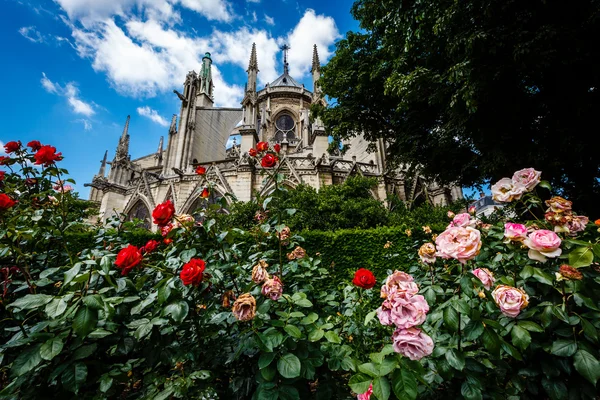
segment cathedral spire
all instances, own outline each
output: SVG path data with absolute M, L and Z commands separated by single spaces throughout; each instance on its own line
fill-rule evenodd
M 169 130 L 169 134 L 176 134 L 177 132 L 177 115 L 173 113 L 171 123 Z
M 290 48 L 291 47 L 286 44 L 285 44 L 279 48 L 283 51 L 284 55 L 284 61 L 283 59 L 284 67 L 284 74 L 289 74 L 288 54 L 288 51 Z
M 252 71 L 250 70 L 255 70 L 258 72 L 257 56 L 256 51 L 256 45 L 257 44 L 253 43 L 250 57 L 249 64 L 247 72 Z
M 119 140 L 115 157 L 117 159 L 126 159 L 128 156 L 129 141 L 130 137 L 128 132 L 130 119 L 130 115 L 128 115 L 126 121 L 122 134 Z
M 318 53 L 317 46 L 318 45 L 314 44 L 313 52 L 312 65 L 311 72 L 312 74 L 315 70 L 316 71 L 320 72 L 321 69 L 319 57 Z
M 159 145 L 157 150 L 157 154 L 158 164 L 159 166 L 162 162 L 163 156 L 163 150 L 164 138 L 162 135 L 160 138 Z
M 213 83 L 211 70 L 212 62 L 211 55 L 207 51 L 202 59 L 202 65 L 200 75 L 201 82 L 200 85 L 200 93 L 205 93 L 211 100 L 213 96 Z
M 103 177 L 105 176 L 105 172 L 107 161 L 108 150 L 106 150 L 102 161 L 101 160 L 101 165 L 98 173 L 97 176 Z

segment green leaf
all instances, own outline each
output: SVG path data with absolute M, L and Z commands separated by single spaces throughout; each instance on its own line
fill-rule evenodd
M 554 379 L 549 379 L 545 377 L 542 380 L 542 386 L 548 395 L 551 400 L 565 400 L 568 398 L 568 394 L 566 385 L 562 381 Z
M 291 336 L 297 339 L 300 339 L 302 336 L 302 334 L 299 328 L 293 325 L 286 325 L 284 328 L 285 331 Z
M 500 350 L 500 339 L 496 333 L 492 329 L 485 328 L 482 336 L 482 340 L 485 347 L 489 352 L 495 355 L 498 355 Z
M 417 380 L 413 373 L 407 369 L 403 368 L 395 371 L 392 378 L 393 389 L 394 393 L 398 399 L 412 400 L 416 399 L 418 394 L 417 385 Z
M 113 383 L 113 378 L 108 375 L 109 374 L 104 374 L 100 379 L 100 388 L 99 386 L 100 391 L 104 393 L 108 391 L 112 385 Z
M 579 293 L 574 293 L 573 297 L 577 305 L 580 306 L 584 305 L 589 308 L 596 311 L 600 311 L 600 308 L 595 304 L 593 300 L 587 297 L 582 295 Z
M 379 370 L 374 363 L 364 363 L 358 366 L 359 371 L 374 378 L 378 377 L 380 375 Z
M 577 350 L 577 345 L 574 341 L 570 340 L 556 340 L 552 345 L 551 349 L 551 353 L 557 356 L 564 357 L 569 357 L 573 355 Z
M 79 308 L 73 320 L 73 328 L 75 332 L 78 336 L 84 337 L 86 336 L 95 329 L 98 319 L 98 311 L 85 306 Z
M 68 390 L 74 393 L 78 393 L 81 387 L 86 380 L 87 376 L 87 369 L 86 364 L 79 362 L 68 365 L 61 377 L 61 381 L 64 387 Z
M 85 305 L 93 309 L 99 310 L 104 308 L 104 303 L 101 296 L 97 294 L 93 294 L 95 295 L 88 295 L 83 298 L 83 301 Z
M 357 373 L 350 378 L 349 383 L 350 388 L 356 393 L 361 394 L 365 393 L 369 388 L 371 384 L 372 378 L 366 375 L 361 373 Z
M 584 350 L 580 350 L 575 353 L 574 360 L 574 365 L 576 370 L 587 380 L 594 385 L 596 385 L 596 383 L 600 377 L 600 363 L 593 355 L 588 352 Z
M 552 307 L 552 311 L 555 316 L 564 322 L 569 323 L 569 318 L 565 311 L 559 305 L 555 305 L 557 306 Z
M 444 322 L 448 327 L 448 329 L 452 331 L 456 331 L 458 328 L 458 312 L 453 308 L 449 306 L 444 309 L 443 316 Z
M 134 333 L 134 336 L 138 341 L 150 334 L 153 328 L 154 324 L 146 319 L 145 320 L 149 322 L 147 322 L 140 325 L 139 325 Z
M 79 272 L 81 268 L 82 263 L 76 263 L 73 267 L 64 273 L 64 277 L 63 284 L 65 286 L 72 281 Z
M 463 353 L 455 349 L 450 349 L 452 350 L 447 351 L 445 355 L 448 362 L 452 367 L 456 369 L 461 371 L 464 369 L 465 365 L 465 358 Z
M 59 270 L 61 269 L 57 267 L 55 268 L 49 268 L 41 272 L 39 276 L 41 280 L 42 279 L 47 278 Z
M 42 359 L 40 353 L 40 349 L 41 345 L 37 344 L 37 345 L 31 347 L 19 354 L 19 355 L 12 364 L 11 371 L 12 375 L 16 377 L 20 376 L 28 372 L 34 368 L 41 363 Z
M 520 361 L 522 360 L 522 356 L 516 348 L 507 342 L 503 340 L 501 340 L 501 348 L 508 354 L 512 357 Z
M 325 332 L 321 329 L 315 329 L 311 331 L 308 336 L 308 340 L 312 342 L 315 342 L 319 340 L 323 337 Z
M 464 339 L 468 341 L 471 341 L 476 339 L 481 336 L 484 330 L 484 327 L 481 321 L 477 321 L 471 320 L 466 326 L 464 330 Z
M 377 311 L 375 310 L 373 311 L 368 313 L 365 318 L 364 325 L 365 326 L 367 326 L 369 322 L 375 318 Z
M 538 185 L 539 187 L 544 188 L 551 191 L 551 186 L 549 182 L 545 180 L 541 180 Z
M 341 339 L 336 332 L 332 331 L 329 331 L 325 333 L 325 337 L 329 342 L 339 344 L 341 343 Z
M 520 327 L 532 332 L 544 332 L 544 330 L 541 326 L 536 323 L 529 321 L 520 321 L 516 324 Z
M 164 308 L 163 316 L 166 316 L 170 315 L 175 322 L 180 323 L 185 319 L 189 311 L 189 307 L 186 301 L 182 300 L 177 302 L 170 304 Z
M 469 315 L 471 308 L 468 304 L 464 299 L 460 299 L 452 301 L 451 300 L 451 304 L 454 309 L 460 313 L 467 315 Z
M 289 379 L 299 377 L 301 372 L 301 365 L 300 361 L 297 356 L 291 353 L 288 353 L 279 358 L 277 365 L 277 369 L 282 377 Z
M 524 350 L 528 347 L 531 342 L 531 336 L 527 330 L 517 325 L 514 325 L 511 331 L 512 343 L 517 347 Z
M 569 265 L 575 268 L 590 266 L 593 261 L 594 255 L 591 247 L 577 247 L 569 253 Z
M 530 265 L 526 265 L 520 273 L 520 277 L 525 280 L 530 277 L 533 276 L 534 271 L 532 266 Z
M 472 382 L 467 380 L 462 383 L 461 388 L 461 393 L 465 400 L 481 400 L 483 399 L 481 391 L 481 388 L 476 385 Z
M 295 304 L 301 307 L 312 307 L 312 302 L 307 299 L 300 299 L 296 301 L 295 300 Z
M 62 340 L 58 337 L 54 337 L 45 342 L 40 348 L 40 355 L 42 359 L 50 361 L 55 357 L 61 352 L 63 348 L 63 344 Z
M 378 400 L 388 400 L 390 395 L 391 391 L 390 383 L 386 377 L 379 377 L 373 380 L 373 393 Z
M 261 355 L 259 358 L 258 363 L 259 369 L 262 369 L 270 365 L 276 355 L 276 353 L 271 352 L 269 353 L 261 353 Z
M 52 319 L 57 317 L 63 314 L 67 307 L 67 302 L 61 298 L 55 298 L 47 304 L 44 310 L 48 317 Z
M 196 255 L 197 251 L 197 250 L 193 248 L 193 249 L 184 250 L 180 253 L 179 258 L 183 261 L 181 262 L 187 263 Z
M 284 385 L 279 388 L 279 399 L 284 400 L 300 400 L 300 396 L 298 390 L 294 387 L 286 385 Z
M 28 294 L 18 299 L 12 303 L 8 305 L 8 308 L 15 308 L 20 310 L 24 310 L 36 308 L 46 304 L 53 300 L 53 296 L 42 294 Z
M 277 371 L 275 365 L 271 365 L 261 369 L 260 370 L 261 376 L 267 381 L 272 381 L 276 375 Z
M 598 334 L 596 328 L 588 321 L 582 318 L 581 319 L 581 323 L 583 330 L 583 331 L 587 337 L 589 337 L 592 341 L 597 342 L 598 340 Z
M 539 282 L 546 285 L 553 286 L 553 276 L 544 271 L 539 268 L 533 268 L 533 275 L 532 277 Z
M 300 324 L 304 325 L 308 325 L 313 323 L 318 320 L 318 315 L 315 313 L 310 313 L 309 315 L 301 319 Z

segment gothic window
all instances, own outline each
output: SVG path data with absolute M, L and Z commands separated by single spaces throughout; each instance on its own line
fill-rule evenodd
M 277 119 L 275 123 L 276 132 L 275 135 L 275 142 L 279 143 L 286 139 L 289 141 L 295 140 L 295 122 L 292 116 L 288 114 L 281 114 Z
M 218 191 L 214 190 L 211 194 L 208 199 L 208 204 L 209 206 L 217 204 L 217 205 L 222 206 L 216 211 L 220 213 L 229 214 L 228 210 L 221 205 L 223 204 L 222 200 L 224 196 Z M 196 212 L 206 207 L 206 200 L 199 197 L 192 205 L 189 210 L 189 214 L 192 214 L 197 222 L 203 222 L 202 218 Z
M 129 221 L 133 221 L 135 219 L 141 220 L 142 222 L 140 225 L 147 229 L 151 229 L 151 223 L 150 212 L 144 203 L 139 199 L 131 209 L 128 214 L 127 218 Z

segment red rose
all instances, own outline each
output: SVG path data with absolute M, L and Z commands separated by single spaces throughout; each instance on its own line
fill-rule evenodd
M 124 276 L 128 274 L 134 267 L 141 263 L 142 259 L 141 250 L 131 244 L 119 251 L 115 263 L 117 267 L 122 270 L 122 275 Z
M 4 156 L 0 156 L 0 165 L 8 165 L 8 163 L 11 159 L 10 157 Z
M 160 204 L 153 210 L 152 215 L 155 224 L 162 227 L 168 224 L 172 219 L 175 212 L 174 206 L 170 200 L 168 200 L 165 202 Z
M 253 148 L 251 148 L 248 152 L 248 153 L 251 157 L 255 157 L 257 154 L 257 150 Z
M 206 186 L 201 193 L 200 196 L 201 198 L 206 199 L 209 197 L 210 193 L 208 188 Z
M 173 239 L 165 238 L 164 240 L 163 238 L 163 243 L 166 245 L 168 245 L 172 243 L 173 241 Z
M 16 201 L 12 200 L 9 196 L 3 193 L 1 194 L 0 195 L 0 211 L 6 210 L 12 207 L 16 204 Z
M 272 154 L 267 154 L 262 158 L 261 165 L 266 168 L 270 168 L 276 165 L 278 158 Z
M 62 153 L 56 153 L 56 148 L 49 145 L 45 145 L 40 148 L 34 156 L 36 161 L 35 164 L 38 165 L 42 164 L 47 167 L 53 163 L 53 162 L 62 160 Z
M 3 181 L 5 178 L 5 171 L 0 171 L 0 181 Z
M 180 274 L 180 277 L 184 285 L 191 285 L 198 286 L 202 282 L 203 276 L 203 272 L 205 269 L 205 263 L 202 259 L 194 258 L 184 265 L 182 270 Z
M 279 153 L 281 148 L 280 144 L 278 143 L 274 145 L 274 151 L 277 153 Z
M 32 151 L 37 152 L 42 146 L 42 145 L 39 140 L 34 140 L 27 143 L 27 146 L 31 148 Z
M 8 155 L 9 154 L 16 151 L 20 149 L 21 145 L 21 142 L 19 141 L 10 141 L 4 145 L 5 151 Z
M 376 282 L 375 277 L 371 271 L 367 269 L 362 268 L 357 270 L 353 280 L 353 284 L 364 289 L 369 289 L 373 288 Z
M 150 253 L 156 250 L 156 249 L 159 245 L 159 242 L 155 240 L 149 240 L 143 248 L 146 253 Z
M 258 142 L 257 146 L 256 147 L 258 151 L 264 151 L 268 150 L 268 143 L 266 142 Z
M 201 175 L 205 175 L 206 173 L 206 168 L 202 166 L 198 166 L 195 172 L 197 173 L 195 174 Z

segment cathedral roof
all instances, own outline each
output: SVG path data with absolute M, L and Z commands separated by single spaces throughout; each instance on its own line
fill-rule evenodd
M 270 84 L 271 87 L 281 87 L 279 86 L 297 87 L 302 88 L 303 86 L 304 85 L 300 84 L 295 80 L 285 71 L 284 73 L 271 83 Z

